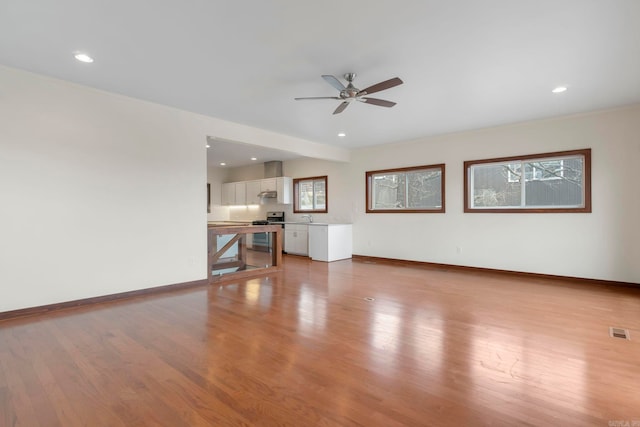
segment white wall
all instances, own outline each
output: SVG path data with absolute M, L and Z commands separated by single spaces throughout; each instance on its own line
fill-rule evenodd
M 640 106 L 608 112 L 542 121 L 422 139 L 411 142 L 360 149 L 352 152 L 351 175 L 346 181 L 350 187 L 349 195 L 341 200 L 331 196 L 330 203 L 338 216 L 353 214 L 354 227 L 354 254 L 538 273 L 640 283 L 640 195 L 637 169 L 640 164 Z M 589 214 L 463 214 L 463 161 L 479 159 L 560 151 L 581 148 L 592 148 L 592 192 L 593 212 Z M 446 214 L 365 214 L 365 171 L 437 163 L 446 163 Z
M 202 279 L 206 279 L 206 136 L 211 135 L 283 149 L 295 145 L 302 156 L 323 152 L 341 159 L 349 156 L 347 151 L 217 119 L 198 115 L 9 68 L 0 66 L 0 312 Z
M 206 239 L 203 226 L 206 220 L 206 201 L 204 188 L 206 165 L 204 138 L 186 128 L 180 112 L 164 107 L 98 91 L 6 68 L 0 68 L 1 95 L 0 101 L 0 193 L 2 198 L 0 212 L 0 311 L 5 311 L 200 279 L 206 276 Z
M 328 198 L 328 214 L 313 214 L 314 222 L 331 223 L 350 223 L 354 222 L 355 203 L 352 192 L 357 191 L 355 183 L 351 181 L 351 171 L 353 166 L 349 163 L 303 158 L 285 161 L 283 165 L 283 173 L 293 178 L 303 178 L 327 175 L 328 186 L 327 190 Z M 286 219 L 290 221 L 303 221 L 302 214 L 293 214 L 293 205 L 286 205 L 284 210 Z
M 263 179 L 265 170 L 264 163 L 258 163 L 254 164 L 226 169 L 226 182 L 235 182 L 255 180 Z M 223 169 L 222 167 L 217 169 Z

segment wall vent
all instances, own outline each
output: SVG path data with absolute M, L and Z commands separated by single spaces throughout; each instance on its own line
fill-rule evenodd
M 620 338 L 628 340 L 630 340 L 630 335 L 628 330 L 623 328 L 611 327 L 609 327 L 610 336 L 614 338 Z

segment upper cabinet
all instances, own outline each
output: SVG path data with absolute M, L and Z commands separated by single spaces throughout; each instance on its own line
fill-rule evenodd
M 261 180 L 256 180 L 252 181 L 246 181 L 246 205 L 256 205 L 260 203 L 260 199 L 259 194 L 262 190 L 261 189 Z
M 247 204 L 246 195 L 246 182 L 237 182 L 235 183 L 228 183 L 222 184 L 222 205 L 243 205 Z
M 247 204 L 246 199 L 246 183 L 244 182 L 237 182 L 235 186 L 235 204 L 238 205 L 245 205 Z
M 293 198 L 292 194 L 293 192 L 292 177 L 277 177 L 276 180 L 277 198 L 277 202 L 281 204 L 289 204 L 293 203 Z
M 223 184 L 222 185 L 222 205 L 235 205 L 235 183 L 225 183 Z
M 282 204 L 291 204 L 293 201 L 293 191 L 292 178 L 288 177 L 277 177 L 258 180 L 228 183 L 222 184 L 222 205 L 253 205 L 265 202 L 259 196 L 260 193 L 277 191 L 277 203 Z
M 261 185 L 261 192 L 273 191 L 277 190 L 276 186 L 277 180 L 277 178 L 266 178 L 268 179 L 263 179 L 260 181 Z

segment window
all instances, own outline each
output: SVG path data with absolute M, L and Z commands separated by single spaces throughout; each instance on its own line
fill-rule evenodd
M 366 172 L 367 213 L 444 213 L 445 209 L 444 196 L 444 164 L 374 171 Z
M 327 176 L 322 176 L 318 177 L 302 178 L 293 180 L 294 192 L 294 213 L 304 213 L 309 212 L 324 213 L 328 212 Z
M 470 161 L 464 162 L 465 176 L 465 212 L 591 212 L 591 201 L 590 168 L 591 149 L 579 150 L 505 158 Z

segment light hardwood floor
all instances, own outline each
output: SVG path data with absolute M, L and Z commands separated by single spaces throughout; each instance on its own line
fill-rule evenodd
M 486 273 L 462 272 L 347 261 L 321 263 L 287 255 L 284 272 L 270 276 L 90 306 L 0 322 L 0 426 L 234 426 L 243 425 L 284 426 L 608 426 L 618 422 L 640 423 L 640 289 Z M 609 325 L 631 329 L 631 341 L 608 337 Z

